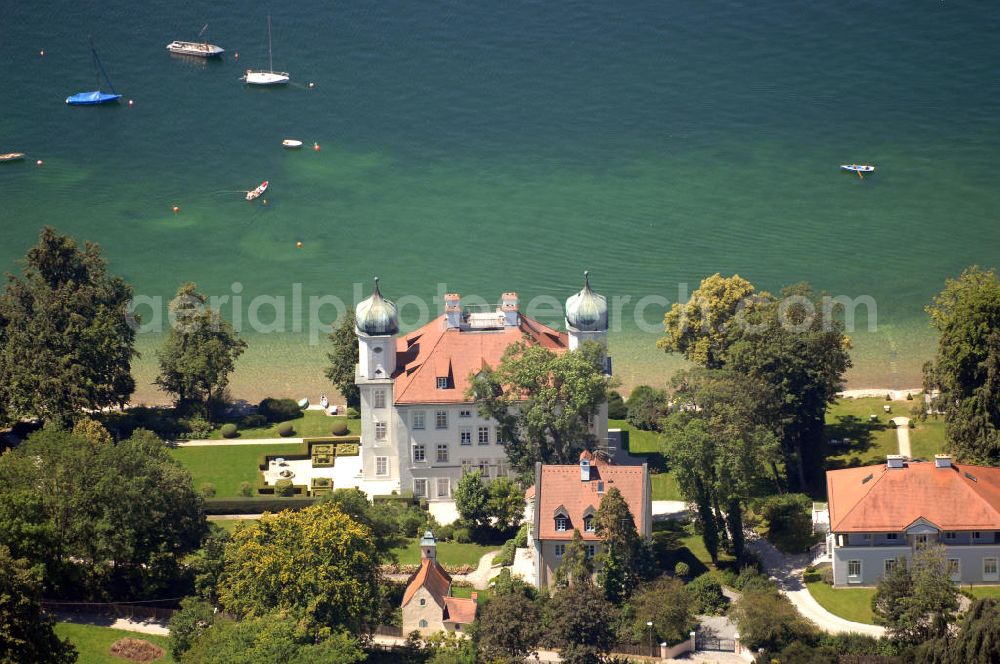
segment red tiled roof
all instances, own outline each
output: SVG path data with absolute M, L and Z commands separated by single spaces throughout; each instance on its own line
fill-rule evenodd
M 507 347 L 519 341 L 540 345 L 557 352 L 568 350 L 568 336 L 523 315 L 519 316 L 519 325 L 485 330 L 448 328 L 446 316 L 442 315 L 420 328 L 397 340 L 397 365 L 394 394 L 396 404 L 419 403 L 466 403 L 465 393 L 469 386 L 469 376 L 488 366 L 496 367 Z M 437 377 L 449 369 L 451 374 L 448 389 L 437 389 Z
M 1000 530 L 1000 468 L 953 464 L 949 467 L 939 468 L 932 462 L 908 462 L 901 468 L 889 468 L 885 465 L 859 467 L 826 472 L 831 532 L 895 532 L 904 530 L 921 517 L 943 530 Z
M 444 597 L 445 607 L 444 621 L 453 623 L 470 624 L 475 621 L 477 608 L 477 602 L 473 599 L 450 597 Z
M 596 533 L 584 531 L 583 519 L 589 507 L 596 513 L 605 494 L 612 488 L 617 488 L 629 506 L 640 536 L 644 533 L 646 513 L 644 506 L 647 466 L 617 466 L 593 457 L 586 451 L 581 457 L 590 459 L 590 481 L 581 481 L 581 470 L 579 465 L 542 465 L 538 485 L 534 488 L 539 539 L 570 540 L 573 536 L 573 528 L 579 529 L 584 540 L 598 540 Z M 565 509 L 570 520 L 568 531 L 555 531 L 555 514 L 561 508 Z M 598 487 L 603 482 L 603 494 L 598 493 Z
M 440 606 L 444 604 L 450 591 L 451 583 L 451 578 L 441 565 L 434 560 L 425 558 L 421 562 L 421 566 L 411 579 L 406 587 L 401 605 L 406 606 L 419 588 L 426 587 Z

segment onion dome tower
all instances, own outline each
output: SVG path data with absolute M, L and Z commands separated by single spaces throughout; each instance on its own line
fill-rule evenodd
M 584 271 L 584 286 L 582 290 L 568 298 L 565 307 L 565 315 L 566 325 L 569 336 L 569 344 L 570 350 L 574 350 L 584 341 L 589 340 L 596 341 L 606 346 L 608 326 L 608 310 L 605 296 L 592 292 L 589 282 L 589 271 Z
M 358 304 L 355 310 L 356 320 L 356 331 L 359 341 L 359 372 L 361 377 L 369 379 L 386 379 L 391 377 L 395 369 L 395 336 L 399 330 L 397 306 L 391 301 L 383 297 L 380 291 L 378 277 L 375 277 L 372 295 Z

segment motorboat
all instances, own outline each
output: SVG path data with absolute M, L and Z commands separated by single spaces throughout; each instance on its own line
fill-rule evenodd
M 182 55 L 206 58 L 217 57 L 221 56 L 225 52 L 222 47 L 204 42 L 174 41 L 165 47 L 170 53 Z
M 252 190 L 246 192 L 246 201 L 252 201 L 259 197 L 267 190 L 269 183 L 268 181 L 263 181 L 262 183 Z
M 25 153 L 15 152 L 0 154 L 0 162 L 10 162 L 23 160 L 25 156 Z
M 863 164 L 865 165 L 857 164 L 851 164 L 847 165 L 841 165 L 840 168 L 846 171 L 862 173 L 869 173 L 875 171 L 875 166 L 871 165 Z
M 301 140 L 293 139 L 284 139 L 282 142 L 283 147 L 290 149 L 297 149 L 302 147 L 303 143 Z

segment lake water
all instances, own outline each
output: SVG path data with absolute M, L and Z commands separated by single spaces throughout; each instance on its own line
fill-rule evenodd
M 610 344 L 623 382 L 662 382 L 679 363 L 654 348 L 662 305 L 713 272 L 738 273 L 768 291 L 803 280 L 834 295 L 874 298 L 878 327 L 855 330 L 852 386 L 912 387 L 935 342 L 922 309 L 945 280 L 970 264 L 996 265 L 1000 243 L 998 169 L 1000 165 L 999 5 L 994 2 L 793 3 L 769 1 L 520 2 L 332 3 L 310 0 L 257 7 L 228 0 L 209 3 L 55 2 L 6 4 L 0 28 L 0 60 L 6 65 L 0 115 L 0 151 L 27 151 L 30 162 L 0 165 L 0 266 L 12 270 L 43 224 L 100 243 L 112 266 L 148 298 L 169 298 L 181 281 L 194 280 L 209 294 L 286 297 L 283 333 L 245 331 L 250 347 L 233 379 L 236 394 L 310 394 L 327 391 L 322 375 L 325 347 L 309 342 L 309 323 L 292 312 L 293 293 L 300 292 L 306 314 L 310 297 L 334 295 L 349 303 L 378 273 L 386 295 L 430 300 L 440 289 L 496 299 L 502 291 L 517 290 L 525 303 L 544 295 L 565 300 L 590 268 L 595 289 L 626 304 Z M 65 96 L 94 86 L 87 35 L 92 34 L 115 88 L 134 106 L 67 108 Z M 267 12 L 272 14 L 275 68 L 290 71 L 293 83 L 284 89 L 247 89 L 238 79 L 245 67 L 267 67 Z M 169 55 L 164 47 L 172 39 L 193 39 L 207 22 L 206 38 L 228 49 L 223 61 L 209 63 Z M 141 336 L 140 399 L 154 399 L 156 333 Z M 864 181 L 837 168 L 851 162 L 875 162 L 879 170 Z M 245 203 L 240 192 L 270 179 L 266 205 Z M 300 152 L 282 150 L 286 136 L 307 142 Z M 645 324 L 637 324 L 633 306 L 646 297 Z M 403 323 L 417 323 L 418 306 L 407 307 Z M 325 306 L 318 317 L 329 322 L 336 310 Z

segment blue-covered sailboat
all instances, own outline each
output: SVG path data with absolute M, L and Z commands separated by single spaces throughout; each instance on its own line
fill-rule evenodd
M 99 73 L 97 80 L 98 86 L 98 90 L 76 93 L 66 98 L 67 105 L 96 105 L 110 103 L 119 101 L 122 96 L 115 91 L 114 87 L 106 73 L 91 40 L 91 49 L 94 57 L 95 67 Z M 102 74 L 112 93 L 102 92 L 100 89 L 100 78 Z

